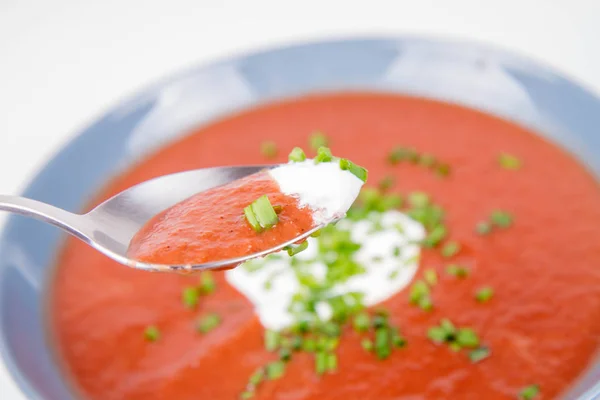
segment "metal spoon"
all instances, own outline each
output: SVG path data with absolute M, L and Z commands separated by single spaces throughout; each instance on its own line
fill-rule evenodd
M 129 267 L 152 271 L 210 270 L 238 264 L 253 258 L 261 257 L 304 239 L 320 229 L 326 224 L 319 225 L 297 237 L 267 250 L 241 257 L 194 265 L 168 265 L 147 263 L 127 258 L 127 249 L 132 238 L 150 218 L 164 210 L 202 191 L 225 184 L 266 169 L 272 169 L 278 165 L 260 165 L 254 166 L 219 167 L 188 171 L 162 176 L 134 186 L 112 197 L 85 214 L 75 214 L 42 202 L 17 196 L 0 195 L 0 209 L 37 219 L 54 225 L 73 235 L 114 260 Z

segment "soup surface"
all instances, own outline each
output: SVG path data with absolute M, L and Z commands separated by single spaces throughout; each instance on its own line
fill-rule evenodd
M 339 94 L 303 98 L 258 108 L 209 125 L 158 151 L 115 179 L 95 200 L 95 204 L 135 184 L 163 174 L 218 165 L 260 164 L 266 161 L 260 150 L 261 142 L 274 141 L 278 150 L 273 162 L 284 162 L 293 146 L 308 147 L 309 136 L 317 130 L 324 132 L 334 153 L 341 154 L 368 168 L 370 185 L 384 180 L 387 192 L 405 194 L 416 191 L 426 193 L 443 209 L 447 233 L 443 244 L 423 247 L 416 279 L 427 283 L 428 304 L 411 302 L 415 285 L 383 301 L 390 322 L 400 330 L 404 343 L 383 359 L 374 356 L 351 322 L 343 327 L 336 350 L 335 372 L 316 374 L 314 352 L 295 351 L 279 379 L 264 379 L 250 395 L 260 399 L 495 399 L 556 397 L 572 383 L 595 356 L 600 340 L 600 188 L 595 179 L 562 150 L 521 127 L 466 108 L 420 99 L 376 94 Z M 225 272 L 216 272 L 200 286 L 201 297 L 190 296 L 189 288 L 198 284 L 199 277 L 140 272 L 117 264 L 78 240 L 69 238 L 59 258 L 52 300 L 52 328 L 67 371 L 85 397 L 93 399 L 237 399 L 248 389 L 249 378 L 261 367 L 282 355 L 265 349 L 265 330 L 248 299 L 226 281 Z M 437 338 L 430 328 L 441 327 L 444 318 L 477 334 L 479 358 L 469 346 L 456 346 L 455 337 Z M 397 145 L 420 154 L 418 160 L 403 156 L 390 160 L 389 154 Z

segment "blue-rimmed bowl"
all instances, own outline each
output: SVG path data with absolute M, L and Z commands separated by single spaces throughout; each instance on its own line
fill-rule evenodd
M 410 94 L 458 103 L 509 119 L 532 128 L 570 151 L 596 174 L 600 176 L 600 100 L 575 83 L 532 61 L 500 50 L 476 44 L 403 37 L 384 39 L 361 39 L 313 43 L 246 55 L 187 71 L 155 85 L 115 107 L 81 133 L 56 155 L 33 180 L 22 195 L 74 211 L 80 210 L 91 196 L 112 176 L 130 165 L 139 157 L 195 127 L 232 112 L 276 99 L 326 91 L 360 90 Z M 46 314 L 46 286 L 50 279 L 56 254 L 64 235 L 53 227 L 17 216 L 11 216 L 0 237 L 0 349 L 10 372 L 26 395 L 32 399 L 66 400 L 75 397 L 70 392 L 47 339 Z M 580 378 L 566 395 L 568 399 L 600 399 L 600 360 Z

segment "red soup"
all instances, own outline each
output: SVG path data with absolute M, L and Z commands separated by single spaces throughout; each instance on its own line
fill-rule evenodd
M 286 161 L 288 152 L 296 145 L 310 149 L 310 142 L 327 141 L 333 151 L 369 168 L 369 187 L 349 218 L 355 221 L 397 208 L 426 228 L 417 274 L 405 289 L 366 310 L 328 297 L 333 311 L 331 322 L 299 319 L 281 332 L 266 331 L 249 300 L 228 281 L 225 272 L 187 276 L 142 272 L 120 266 L 76 239 L 68 239 L 59 259 L 52 301 L 52 327 L 66 371 L 85 398 L 98 399 L 355 399 L 550 399 L 562 394 L 596 357 L 600 336 L 600 188 L 595 179 L 564 151 L 517 125 L 462 107 L 413 98 L 374 94 L 347 94 L 309 97 L 258 108 L 209 125 L 164 148 L 115 179 L 97 198 L 98 202 L 144 180 L 178 171 L 220 165 L 239 165 Z M 344 280 L 365 267 L 353 256 L 360 245 L 332 228 L 317 239 L 319 252 L 325 253 L 328 283 Z M 314 315 L 314 299 L 325 292 L 328 286 L 302 274 L 302 283 L 294 298 L 305 307 L 303 315 Z M 261 143 L 274 141 L 268 152 L 261 152 Z M 291 263 L 301 276 L 303 262 Z

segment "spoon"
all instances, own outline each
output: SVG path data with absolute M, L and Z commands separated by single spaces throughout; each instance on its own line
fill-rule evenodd
M 85 214 L 76 214 L 39 201 L 18 196 L 0 195 L 0 209 L 40 220 L 52 224 L 80 239 L 105 255 L 122 264 L 134 268 L 150 271 L 210 270 L 236 265 L 254 258 L 261 257 L 284 248 L 308 237 L 329 223 L 335 222 L 339 217 L 322 223 L 292 239 L 266 250 L 241 257 L 193 265 L 171 265 L 147 263 L 128 258 L 127 251 L 132 238 L 150 218 L 170 207 L 198 193 L 233 181 L 264 170 L 273 169 L 279 165 L 258 165 L 252 166 L 218 167 L 187 171 L 163 176 L 138 184 L 112 197 Z

